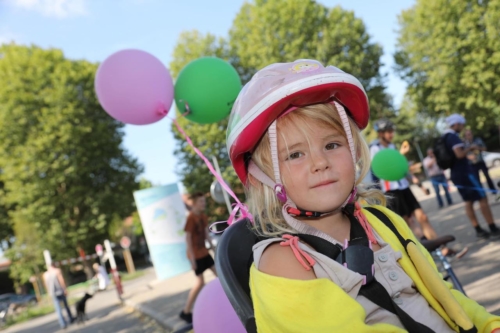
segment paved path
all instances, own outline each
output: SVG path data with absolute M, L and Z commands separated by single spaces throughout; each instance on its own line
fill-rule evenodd
M 145 289 L 136 296 L 125 301 L 126 304 L 154 318 L 166 328 L 170 330 L 179 330 L 186 326 L 186 323 L 177 316 L 185 305 L 189 291 L 195 282 L 195 276 L 193 272 L 187 272 L 171 279 L 163 281 L 154 281 L 149 284 L 150 289 Z M 215 277 L 210 270 L 204 273 L 205 278 L 205 282 L 209 282 Z
M 84 325 L 71 325 L 65 330 L 61 330 L 58 323 L 56 314 L 54 313 L 12 326 L 0 332 L 4 333 L 47 333 L 62 332 L 95 333 L 106 333 L 110 332 L 117 333 L 137 333 L 141 332 L 148 333 L 166 332 L 165 328 L 161 327 L 155 320 L 136 311 L 132 307 L 124 306 L 119 302 L 115 288 L 102 292 L 98 293 L 92 298 L 88 300 L 86 305 L 87 315 L 89 319 Z M 124 297 L 129 298 L 136 296 L 139 291 L 151 281 L 155 278 L 154 273 L 152 269 L 148 269 L 145 275 L 137 279 L 125 282 L 124 287 L 125 292 Z M 75 313 L 74 306 L 70 306 L 74 315 Z

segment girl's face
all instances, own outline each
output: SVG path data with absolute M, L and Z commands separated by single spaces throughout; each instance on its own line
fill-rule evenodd
M 355 170 L 347 140 L 339 131 L 314 119 L 310 124 L 301 130 L 294 124 L 288 122 L 285 126 L 281 126 L 278 132 L 278 152 L 281 175 L 287 194 L 298 207 L 307 211 L 328 212 L 335 210 L 342 205 L 352 190 L 354 185 Z

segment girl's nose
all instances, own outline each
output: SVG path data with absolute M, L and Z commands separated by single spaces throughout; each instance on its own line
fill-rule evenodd
M 330 168 L 330 164 L 329 161 L 326 156 L 325 153 L 321 152 L 317 152 L 313 154 L 312 155 L 312 172 L 316 172 L 324 170 Z

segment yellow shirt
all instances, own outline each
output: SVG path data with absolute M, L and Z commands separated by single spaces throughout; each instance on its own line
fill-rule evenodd
M 405 332 L 405 330 L 389 324 L 381 323 L 373 325 L 365 325 L 365 313 L 363 307 L 336 285 L 328 279 L 302 280 L 295 280 L 272 276 L 261 272 L 252 266 L 250 274 L 250 286 L 258 332 L 263 333 L 346 332 L 354 332 L 358 333 L 369 332 Z M 450 311 L 450 303 L 458 304 L 474 324 L 480 333 L 489 333 L 496 328 L 500 328 L 500 317 L 491 315 L 481 306 L 458 291 L 453 289 L 451 284 L 439 278 L 437 281 L 451 290 L 451 297 L 448 291 L 444 292 L 435 286 L 426 286 L 427 278 L 423 278 L 419 272 L 425 271 L 428 267 L 433 270 L 426 275 L 436 274 L 437 270 L 431 256 L 416 240 L 413 234 L 404 221 L 397 215 L 384 207 L 375 206 L 390 218 L 403 238 L 413 240 L 417 245 L 427 263 L 418 262 L 417 258 L 415 265 L 407 254 L 405 249 L 396 236 L 380 221 L 367 210 L 363 211 L 369 222 L 376 232 L 396 251 L 400 251 L 403 255 L 399 262 L 404 270 L 414 282 L 416 287 L 429 304 L 448 324 L 452 328 L 458 332 L 458 327 L 450 317 L 455 318 L 460 317 L 460 311 Z

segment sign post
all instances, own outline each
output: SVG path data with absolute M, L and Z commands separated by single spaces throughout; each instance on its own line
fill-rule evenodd
M 120 277 L 118 272 L 117 269 L 116 264 L 111 246 L 110 241 L 105 239 L 104 244 L 106 251 L 106 256 L 107 258 L 110 262 L 110 264 L 113 280 L 115 284 L 119 299 L 122 300 L 121 295 L 123 294 L 123 290 Z
M 48 268 L 51 266 L 52 262 L 52 260 L 49 250 L 44 250 L 43 253 L 44 258 L 47 269 Z
M 128 273 L 130 274 L 135 272 L 135 268 L 131 254 L 129 248 L 131 244 L 131 241 L 129 237 L 125 236 L 123 236 L 120 241 L 120 244 L 123 249 L 123 254 Z

